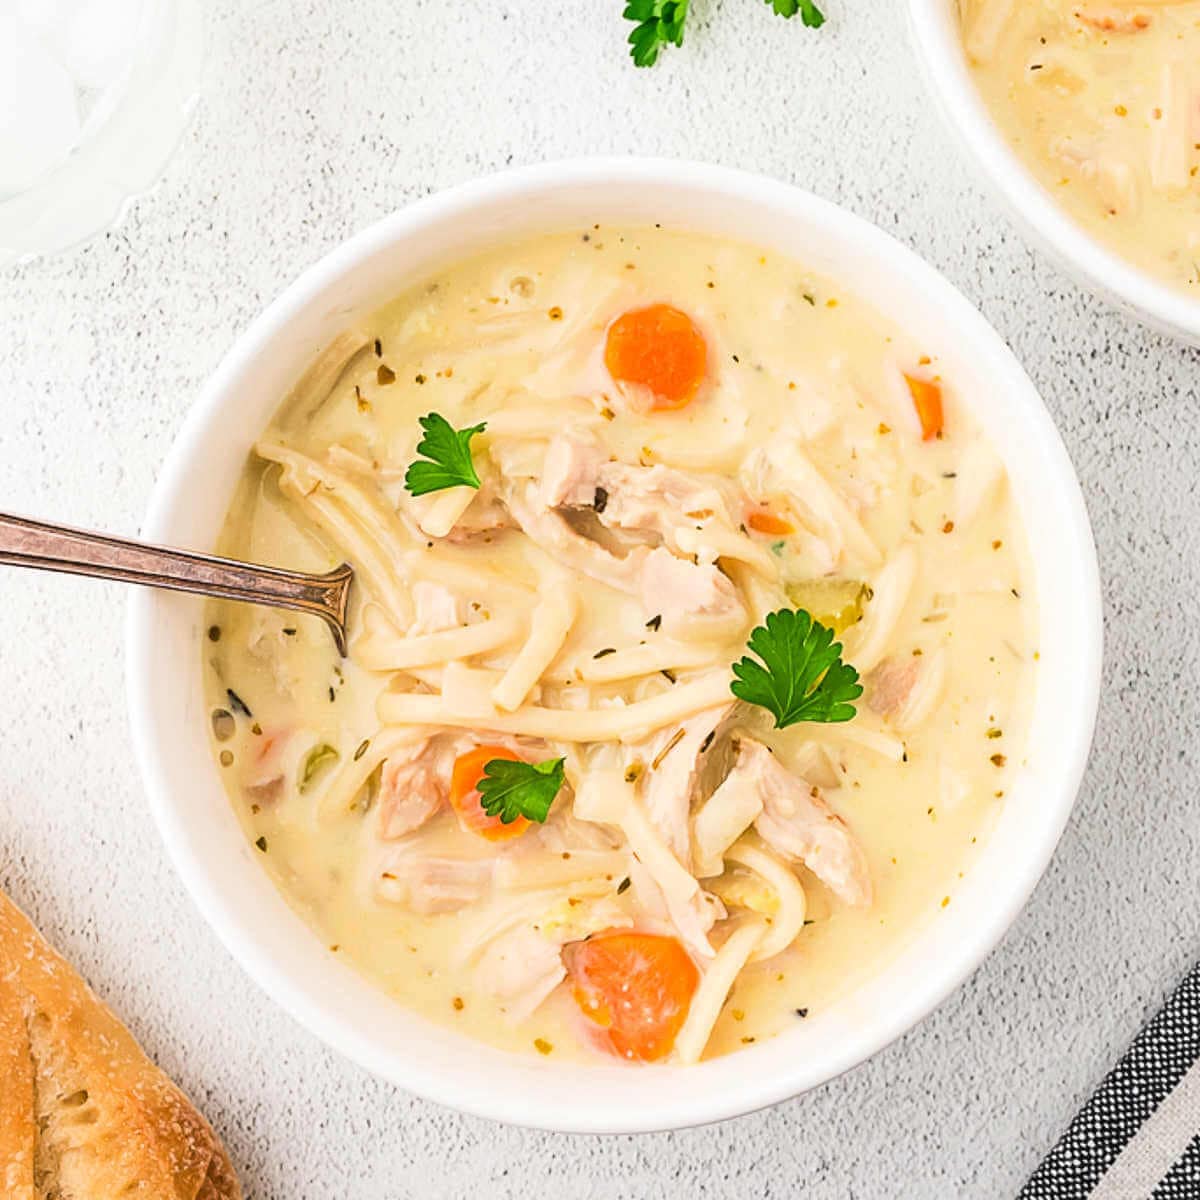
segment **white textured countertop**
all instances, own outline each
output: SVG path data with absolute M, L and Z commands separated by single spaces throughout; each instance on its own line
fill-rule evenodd
M 211 44 L 204 102 L 162 184 L 117 230 L 83 250 L 0 277 L 0 508 L 126 533 L 136 532 L 155 474 L 189 403 L 240 330 L 284 284 L 342 238 L 417 196 L 501 166 L 594 152 L 663 154 L 737 165 L 799 183 L 883 225 L 946 272 L 1002 331 L 1041 388 L 1077 466 L 1099 543 L 1107 622 L 1107 664 L 1095 754 L 1073 819 L 1048 874 L 1008 937 L 968 984 L 912 1033 L 845 1078 L 756 1116 L 680 1134 L 599 1140 L 524 1132 L 456 1115 L 410 1098 L 333 1056 L 254 988 L 203 924 L 171 870 L 148 817 L 127 736 L 122 677 L 123 593 L 113 585 L 1 572 L 0 880 L 201 1105 L 225 1137 L 252 1198 L 644 1197 L 1004 1197 L 1014 1193 L 1084 1097 L 1200 950 L 1200 746 L 1200 356 L 1139 328 L 1082 293 L 1027 249 L 969 180 L 931 115 L 904 39 L 901 0 L 824 0 L 831 21 L 819 35 L 776 19 L 759 0 L 697 0 L 686 47 L 639 73 L 625 59 L 621 0 L 211 0 Z

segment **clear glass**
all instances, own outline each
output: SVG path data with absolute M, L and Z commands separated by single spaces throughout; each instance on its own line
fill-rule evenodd
M 186 126 L 198 92 L 203 54 L 202 20 L 198 0 L 0 0 L 0 267 L 68 248 L 114 225 L 132 199 L 149 189 L 160 175 Z

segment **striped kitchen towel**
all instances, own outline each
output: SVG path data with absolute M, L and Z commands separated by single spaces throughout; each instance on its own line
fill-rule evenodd
M 1143 1031 L 1073 1121 L 1069 1128 L 1020 1193 L 1019 1200 L 1200 1200 L 1200 969 L 1197 965 Z

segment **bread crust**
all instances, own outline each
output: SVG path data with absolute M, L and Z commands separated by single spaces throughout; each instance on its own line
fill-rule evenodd
M 209 1125 L 182 1093 L 145 1055 L 134 1038 L 4 893 L 0 892 L 0 1186 L 8 1200 L 236 1200 L 243 1195 L 224 1148 Z

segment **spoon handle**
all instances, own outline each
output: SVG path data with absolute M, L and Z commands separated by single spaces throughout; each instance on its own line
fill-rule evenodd
M 321 616 L 330 629 L 340 654 L 346 654 L 346 622 L 352 570 L 346 563 L 321 576 L 234 561 L 182 550 L 165 548 L 0 513 L 0 563 L 102 578 L 267 605 Z

